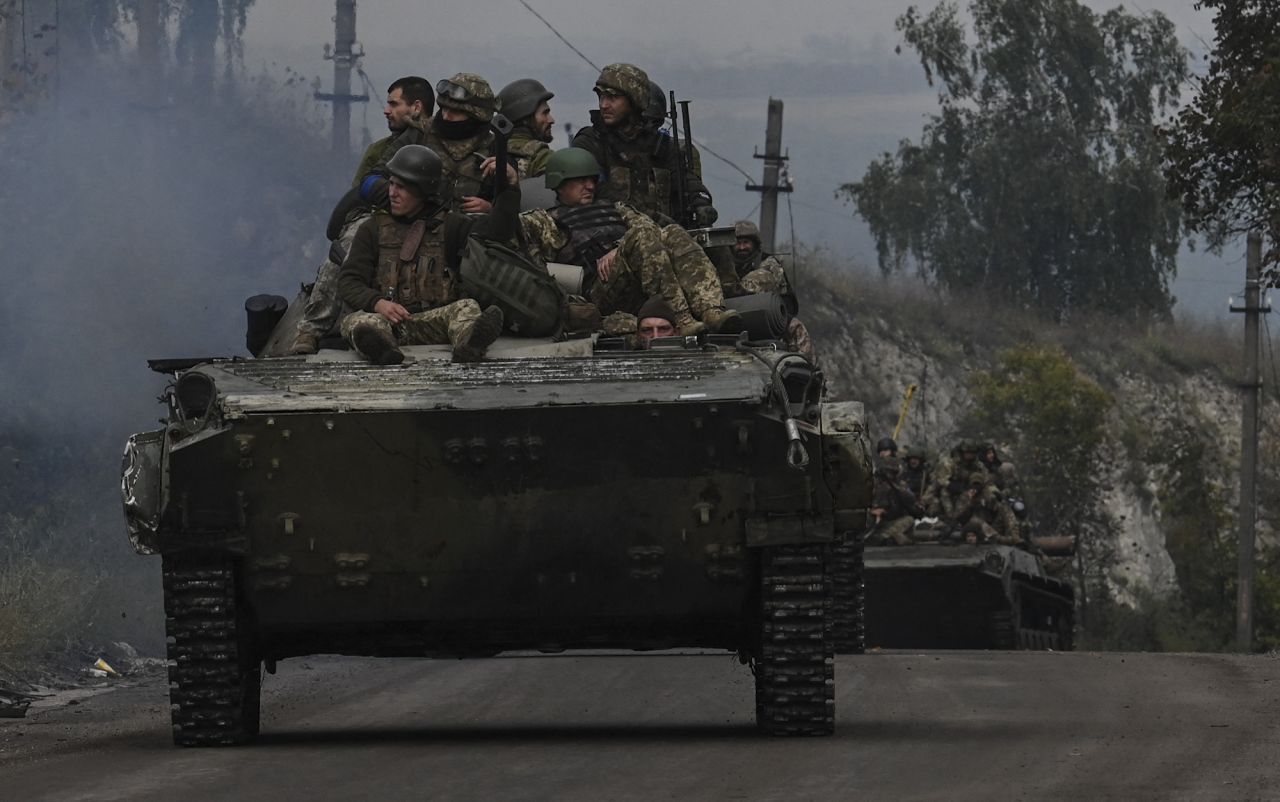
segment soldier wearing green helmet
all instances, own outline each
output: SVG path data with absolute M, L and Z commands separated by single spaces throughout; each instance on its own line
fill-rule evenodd
M 498 95 L 502 112 L 514 125 L 508 143 L 508 150 L 512 163 L 522 179 L 544 175 L 547 160 L 551 154 L 550 142 L 553 138 L 552 129 L 556 121 L 551 113 L 549 102 L 555 96 L 540 82 L 530 77 L 514 81 L 503 88 Z
M 534 260 L 579 265 L 585 270 L 584 292 L 604 316 L 618 311 L 633 315 L 652 295 L 660 295 L 672 309 L 676 326 L 685 334 L 695 334 L 705 330 L 736 332 L 742 326 L 739 314 L 726 308 L 714 267 L 687 233 L 675 226 L 688 245 L 671 247 L 670 233 L 630 205 L 597 198 L 600 166 L 591 153 L 577 147 L 556 151 L 548 161 L 544 184 L 557 194 L 555 207 L 526 211 L 520 216 L 524 243 Z
M 664 223 L 674 220 L 678 215 L 679 181 L 684 183 L 686 201 L 698 225 L 711 225 L 717 217 L 711 197 L 697 169 L 684 169 L 670 138 L 661 134 L 646 113 L 651 107 L 652 84 L 647 74 L 634 64 L 617 63 L 608 65 L 601 71 L 594 88 L 600 107 L 591 113 L 592 124 L 575 135 L 571 146 L 587 150 L 595 157 L 607 179 L 599 189 L 602 199 L 626 202 L 638 210 Z

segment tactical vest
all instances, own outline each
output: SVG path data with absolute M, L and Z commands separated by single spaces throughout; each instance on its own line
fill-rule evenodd
M 673 154 L 669 139 L 654 132 L 647 132 L 638 136 L 633 140 L 627 140 L 602 125 L 596 128 L 604 149 L 607 181 L 597 188 L 597 198 L 628 203 L 647 215 L 658 214 L 672 218 L 673 171 L 671 165 Z
M 450 303 L 458 299 L 456 280 L 446 263 L 443 236 L 443 221 L 439 217 L 406 223 L 397 221 L 389 215 L 379 214 L 378 218 L 378 251 L 376 271 L 377 286 L 381 297 L 393 300 L 413 311 L 417 309 L 425 310 Z
M 547 212 L 569 239 L 557 255 L 555 261 L 567 264 L 579 265 L 584 268 L 584 291 L 588 291 L 595 280 L 597 261 L 616 247 L 629 228 L 613 202 L 597 201 L 585 206 L 556 206 Z
M 464 197 L 482 195 L 486 188 L 491 189 L 491 182 L 484 180 L 481 171 L 481 164 L 490 154 L 493 142 L 493 133 L 486 128 L 481 133 L 463 140 L 444 140 L 436 131 L 430 131 L 424 143 L 440 156 L 442 164 L 442 173 L 438 195 L 447 204 L 452 207 Z

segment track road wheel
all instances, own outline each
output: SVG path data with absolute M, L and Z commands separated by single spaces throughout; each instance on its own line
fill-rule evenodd
M 825 545 L 791 545 L 764 548 L 761 552 L 760 651 L 755 663 L 757 725 L 765 734 L 789 736 L 830 735 L 834 729 L 834 659 L 826 638 Z
M 238 566 L 226 557 L 197 558 L 185 556 L 165 558 L 163 570 L 169 669 L 171 713 L 174 743 L 183 746 L 213 746 L 245 743 L 259 732 L 261 666 L 252 646 L 251 623 L 238 601 Z

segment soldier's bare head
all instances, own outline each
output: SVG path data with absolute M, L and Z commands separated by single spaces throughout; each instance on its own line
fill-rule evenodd
M 388 200 L 391 213 L 395 216 L 413 218 L 425 208 L 426 200 L 415 187 L 411 186 L 395 175 L 389 177 Z
M 390 131 L 398 134 L 408 126 L 408 120 L 412 115 L 425 120 L 432 115 L 434 108 L 434 94 L 428 80 L 417 76 L 406 76 L 395 81 L 388 88 L 387 103 L 383 111 Z

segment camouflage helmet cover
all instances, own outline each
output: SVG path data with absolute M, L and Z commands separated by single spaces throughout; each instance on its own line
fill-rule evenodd
M 425 199 L 433 198 L 437 195 L 442 173 L 442 163 L 439 156 L 428 147 L 411 143 L 400 148 L 387 163 L 387 171 L 415 190 Z
M 740 237 L 751 238 L 759 245 L 761 241 L 760 232 L 758 226 L 753 222 L 749 220 L 739 220 L 734 225 L 734 229 L 735 237 Z
M 600 167 L 594 156 L 589 151 L 579 148 L 569 147 L 554 152 L 546 162 L 545 185 L 548 189 L 556 190 L 565 181 L 571 179 L 599 175 Z
M 483 77 L 470 73 L 458 73 L 437 85 L 436 103 L 441 107 L 459 111 L 483 122 L 489 122 L 496 111 L 500 110 L 501 106 L 490 85 Z M 467 96 L 463 99 L 456 99 L 439 90 L 448 83 L 465 90 Z
M 503 114 L 515 124 L 537 112 L 540 104 L 553 98 L 555 94 L 548 90 L 541 82 L 531 78 L 524 78 L 511 82 L 500 90 L 498 96 Z
M 594 87 L 610 89 L 621 93 L 628 98 L 635 113 L 643 113 L 649 105 L 650 80 L 646 72 L 633 64 L 616 63 L 603 67 Z

